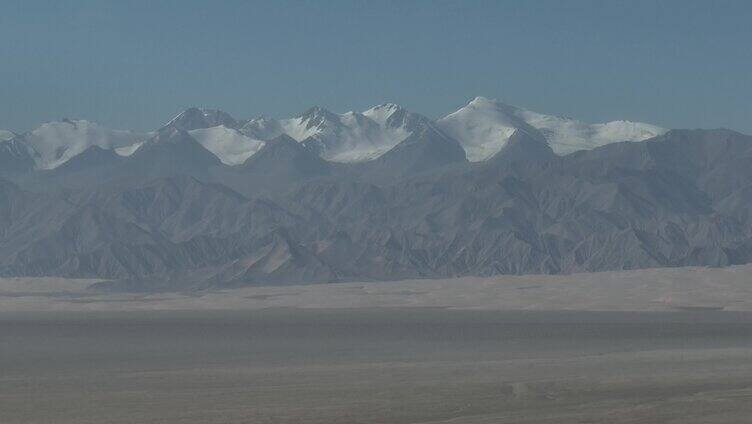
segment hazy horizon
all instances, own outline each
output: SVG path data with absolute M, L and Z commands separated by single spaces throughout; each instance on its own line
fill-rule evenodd
M 11 41 L 0 46 L 3 107 L 0 111 L 0 128 L 24 132 L 43 122 L 67 117 L 91 120 L 112 128 L 147 130 L 155 128 L 188 106 L 219 108 L 243 119 L 262 114 L 277 118 L 295 115 L 316 104 L 336 112 L 363 110 L 375 104 L 393 102 L 433 118 L 449 113 L 479 95 L 543 113 L 570 116 L 589 123 L 620 119 L 647 122 L 669 128 L 728 128 L 751 134 L 752 52 L 748 23 L 752 4 L 734 1 L 717 4 L 681 1 L 593 2 L 395 2 L 235 2 L 205 3 L 195 2 L 99 2 L 79 0 L 62 3 L 38 1 L 4 3 L 0 17 L 0 36 Z

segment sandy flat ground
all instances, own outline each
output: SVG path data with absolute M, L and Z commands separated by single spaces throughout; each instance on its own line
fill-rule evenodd
M 36 316 L 0 313 L 0 421 L 4 424 L 243 424 L 247 423 L 380 424 L 602 423 L 747 424 L 752 413 L 752 314 L 721 312 L 630 313 L 528 312 L 395 308 L 386 309 L 272 309 L 247 311 L 71 312 Z
M 294 424 L 460 424 L 533 423 L 567 424 L 600 423 L 749 424 L 752 402 L 752 265 L 718 269 L 696 268 L 663 269 L 556 276 L 521 276 L 263 287 L 185 293 L 109 294 L 87 290 L 94 280 L 22 278 L 0 280 L 0 424 Z
M 382 282 L 271 286 L 185 293 L 131 294 L 104 294 L 91 292 L 86 289 L 95 280 L 72 280 L 49 278 L 0 279 L 0 311 L 67 311 L 160 310 L 255 309 L 281 307 L 314 308 L 405 307 L 442 307 L 466 309 L 515 310 L 563 310 L 662 311 L 688 307 L 709 307 L 727 310 L 752 310 L 752 264 L 725 268 L 673 268 L 563 275 L 537 275 Z

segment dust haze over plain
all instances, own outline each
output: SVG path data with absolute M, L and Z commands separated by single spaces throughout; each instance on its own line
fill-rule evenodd
M 0 28 L 0 107 L 0 413 L 1 423 L 425 423 L 745 423 L 752 412 L 752 289 L 752 140 L 750 15 L 748 2 L 651 1 L 617 2 L 92 2 L 4 2 Z

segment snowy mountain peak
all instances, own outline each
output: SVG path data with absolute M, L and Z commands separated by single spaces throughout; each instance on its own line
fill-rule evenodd
M 121 130 L 112 130 L 92 122 L 84 120 L 66 120 L 45 123 L 30 132 L 20 136 L 25 144 L 35 152 L 36 167 L 40 169 L 53 169 L 93 146 L 97 146 L 104 149 L 115 149 L 132 145 L 144 139 L 145 135 Z
M 312 107 L 296 118 L 278 120 L 260 117 L 249 120 L 239 129 L 242 134 L 256 140 L 270 140 L 283 134 L 287 135 L 319 154 L 325 159 L 338 162 L 355 162 L 369 160 L 378 157 L 404 140 L 416 130 L 425 126 L 433 126 L 432 122 L 424 116 L 410 112 L 395 103 L 385 103 L 371 108 L 363 112 L 351 111 L 341 114 L 334 113 L 320 106 Z
M 309 109 L 299 117 L 277 121 L 278 127 L 274 122 L 249 121 L 242 129 L 244 134 L 267 140 L 280 134 L 286 134 L 317 152 L 325 159 L 338 162 L 356 162 L 376 158 L 407 138 L 411 130 L 404 129 L 404 117 L 394 121 L 394 117 L 400 114 L 406 115 L 404 110 L 393 103 L 374 107 L 362 113 L 351 111 L 340 115 L 318 106 Z
M 240 129 L 240 132 L 249 137 L 260 140 L 269 140 L 279 136 L 284 133 L 278 120 L 261 116 L 262 117 L 253 118 L 245 122 Z
M 301 117 L 309 116 L 322 115 L 332 115 L 334 114 L 322 106 L 314 105 L 301 114 Z
M 186 130 L 176 127 L 166 127 L 157 131 L 155 135 L 146 142 L 151 143 L 175 143 L 184 142 L 192 138 Z
M 390 114 L 396 111 L 404 109 L 401 106 L 394 103 L 382 103 L 384 104 L 377 105 L 363 112 L 363 114 L 370 117 L 374 115 L 381 114 Z
M 563 155 L 579 150 L 584 150 L 619 141 L 641 141 L 664 133 L 666 130 L 657 126 L 638 122 L 618 121 L 596 124 L 587 124 L 568 117 L 542 114 L 506 104 L 496 100 L 483 97 L 476 97 L 465 106 L 437 121 L 440 128 L 460 142 L 468 153 L 468 159 L 472 161 L 486 160 L 501 150 L 515 131 L 520 129 L 533 136 L 546 138 L 550 146 L 556 154 Z
M 463 109 L 478 110 L 483 110 L 495 113 L 499 113 L 507 116 L 506 119 L 515 120 L 513 116 L 519 111 L 524 110 L 524 109 L 505 103 L 499 100 L 478 96 L 469 102 Z
M 232 128 L 236 128 L 239 126 L 238 121 L 226 112 L 216 109 L 209 109 L 192 107 L 185 110 L 176 116 L 162 127 L 176 127 L 188 131 L 196 129 L 213 127 L 223 125 Z
M 437 121 L 438 126 L 449 135 L 459 141 L 467 153 L 468 161 L 481 161 L 490 158 L 501 150 L 515 131 L 521 129 L 532 135 L 536 135 L 537 131 L 529 125 L 522 119 L 515 115 L 515 109 L 500 102 L 483 97 L 476 97 L 465 106 Z
M 406 138 L 411 131 L 400 129 L 401 123 L 390 121 L 405 110 L 395 104 L 385 104 L 370 109 L 362 113 L 354 111 L 338 114 L 319 106 L 312 107 L 298 117 L 289 119 L 275 120 L 258 118 L 250 120 L 244 124 L 240 131 L 245 135 L 260 140 L 269 140 L 280 135 L 285 134 L 302 143 L 328 160 L 342 162 L 354 162 L 372 159 L 379 156 Z
M 480 110 L 484 110 L 495 111 L 506 114 L 511 115 L 522 109 L 508 104 L 496 99 L 486 98 L 487 97 L 477 96 L 466 105 L 465 108 Z
M 380 105 L 378 105 L 372 108 L 373 109 L 382 109 L 395 110 L 404 109 L 399 105 L 394 103 L 388 102 Z
M 310 125 L 320 125 L 329 122 L 336 122 L 339 116 L 322 107 L 318 106 L 314 106 L 305 111 L 299 118 L 301 120 L 310 122 L 309 126 Z
M 481 96 L 477 96 L 468 103 L 468 106 L 477 107 L 492 107 L 500 103 L 495 99 L 491 99 Z
M 382 126 L 386 125 L 388 119 L 396 113 L 404 110 L 402 107 L 393 103 L 386 103 L 379 105 L 375 106 L 363 112 L 363 115 L 371 119 L 375 122 Z

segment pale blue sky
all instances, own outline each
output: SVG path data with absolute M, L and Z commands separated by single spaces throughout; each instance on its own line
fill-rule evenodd
M 670 127 L 729 127 L 752 134 L 752 2 L 746 1 L 367 1 L 75 1 L 0 0 L 0 128 L 24 132 L 41 122 L 65 117 L 90 119 L 115 128 L 152 129 L 191 105 L 221 108 L 241 119 L 262 114 L 278 117 L 292 116 L 316 104 L 338 112 L 361 110 L 378 103 L 392 101 L 435 118 L 453 110 L 479 94 L 538 111 L 571 116 L 590 122 L 618 119 L 640 120 Z

